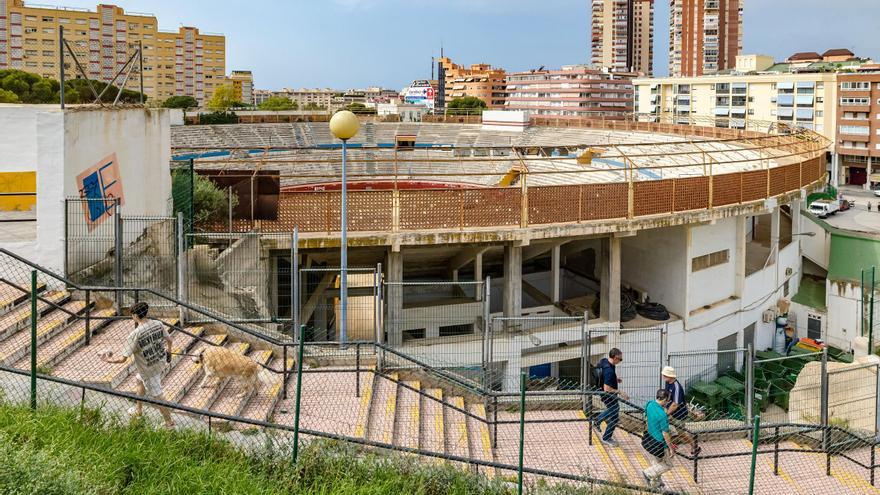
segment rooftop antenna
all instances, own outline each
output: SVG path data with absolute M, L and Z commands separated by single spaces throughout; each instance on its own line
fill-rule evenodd
M 434 74 L 435 76 L 435 59 L 432 55 L 431 60 L 431 80 L 433 80 L 435 79 Z

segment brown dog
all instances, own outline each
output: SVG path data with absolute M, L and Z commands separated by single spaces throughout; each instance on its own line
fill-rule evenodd
M 205 374 L 200 386 L 204 388 L 211 387 L 217 387 L 223 378 L 233 378 L 245 383 L 245 387 L 239 395 L 249 394 L 256 390 L 257 381 L 266 386 L 273 384 L 273 378 L 271 372 L 249 358 L 223 347 L 215 346 L 208 346 L 199 353 L 198 357 L 192 359 L 197 363 L 203 363 Z

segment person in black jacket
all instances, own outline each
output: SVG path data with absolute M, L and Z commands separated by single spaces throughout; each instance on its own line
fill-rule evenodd
M 619 384 L 623 381 L 616 375 L 616 366 L 622 362 L 623 356 L 621 349 L 613 348 L 609 353 L 608 358 L 604 358 L 596 365 L 601 371 L 601 399 L 606 409 L 600 413 L 596 419 L 595 428 L 601 432 L 601 423 L 605 421 L 606 427 L 602 436 L 602 442 L 613 447 L 618 447 L 618 443 L 613 438 L 613 433 L 619 421 L 619 399 L 629 400 L 629 396 L 623 392 L 619 390 Z

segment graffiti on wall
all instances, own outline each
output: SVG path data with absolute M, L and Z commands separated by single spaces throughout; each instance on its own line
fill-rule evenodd
M 87 201 L 83 201 L 84 214 L 90 231 L 114 215 L 117 203 L 120 206 L 124 205 L 124 197 L 120 172 L 116 155 L 111 154 L 78 175 L 77 182 L 80 197 Z

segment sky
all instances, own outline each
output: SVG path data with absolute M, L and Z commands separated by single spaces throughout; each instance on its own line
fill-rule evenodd
M 439 56 L 441 43 L 447 56 L 458 64 L 487 63 L 512 71 L 589 62 L 590 0 L 251 0 L 247 2 L 228 0 L 106 0 L 132 12 L 147 12 L 158 16 L 160 29 L 175 29 L 181 25 L 194 25 L 203 31 L 224 33 L 227 38 L 227 70 L 253 70 L 256 88 L 277 90 L 283 87 L 330 87 L 336 89 L 380 86 L 399 90 L 413 80 L 431 77 L 431 56 Z M 744 0 L 744 53 L 763 53 L 780 60 L 797 51 L 824 51 L 830 48 L 848 48 L 859 56 L 880 59 L 880 0 Z M 654 75 L 667 74 L 669 0 L 655 0 Z M 39 0 L 41 2 L 94 9 L 98 0 Z

